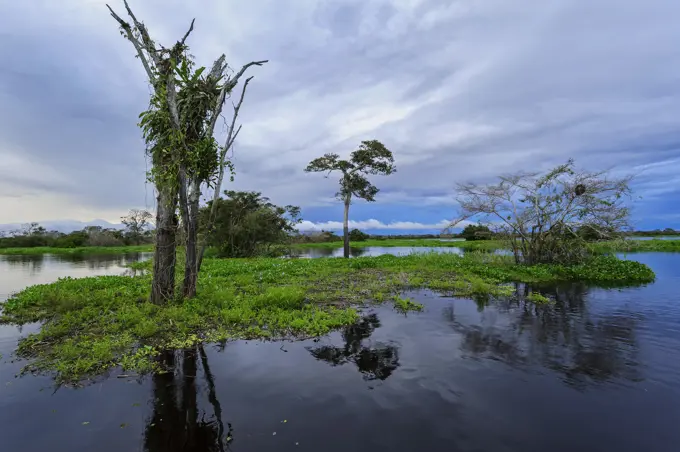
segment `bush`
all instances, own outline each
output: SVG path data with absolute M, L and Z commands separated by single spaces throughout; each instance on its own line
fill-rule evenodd
M 91 229 L 88 233 L 87 246 L 94 246 L 108 247 L 112 246 L 122 246 L 126 244 L 122 233 L 119 231 L 106 230 L 101 228 L 89 228 Z
M 342 237 L 328 231 L 321 231 L 320 233 L 306 234 L 302 234 L 298 233 L 291 238 L 294 243 L 318 243 L 337 242 L 342 241 Z
M 487 227 L 482 225 L 476 225 L 470 224 L 464 228 L 460 235 L 467 241 L 484 240 L 489 240 L 493 238 L 493 234 L 491 230 Z
M 52 246 L 60 248 L 73 248 L 82 247 L 86 245 L 88 241 L 89 237 L 85 232 L 81 231 L 78 231 L 63 235 L 54 240 Z
M 273 204 L 258 192 L 248 192 L 226 191 L 227 199 L 218 198 L 215 216 L 211 231 L 207 232 L 209 244 L 217 248 L 221 257 L 248 257 L 278 255 L 282 254 L 281 248 L 291 242 L 295 230 L 294 226 L 299 222 L 299 208 L 295 206 L 280 207 Z M 212 201 L 205 208 L 201 209 L 201 227 L 205 232 L 211 215 Z
M 350 241 L 357 242 L 365 241 L 370 238 L 369 234 L 367 234 L 357 229 L 353 229 L 353 230 L 349 232 L 349 237 Z

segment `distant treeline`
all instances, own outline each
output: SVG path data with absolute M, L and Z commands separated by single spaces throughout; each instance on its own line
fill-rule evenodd
M 651 236 L 649 237 L 658 236 L 671 236 L 680 235 L 680 231 L 669 228 L 662 229 L 664 230 L 658 229 L 647 231 L 633 231 L 627 235 L 634 236 Z
M 460 238 L 461 234 L 394 234 L 390 235 L 370 234 L 365 233 L 357 229 L 350 231 L 350 241 L 354 242 L 358 241 L 373 240 L 395 240 L 418 239 Z M 298 233 L 293 236 L 293 243 L 313 243 L 336 242 L 342 241 L 342 236 L 330 231 L 322 231 L 313 233 Z
M 4 236 L 0 237 L 0 248 L 31 248 L 40 247 L 73 248 L 92 246 L 103 247 L 112 247 L 153 243 L 154 233 L 151 229 L 140 232 L 127 230 L 105 229 L 98 226 L 91 226 L 79 231 L 64 233 L 57 231 L 48 231 L 37 223 L 29 223 L 19 230 L 13 231 Z
M 246 192 L 230 192 L 231 197 L 221 201 L 225 205 L 218 211 L 224 214 L 218 217 L 216 230 L 209 241 L 210 245 L 219 247 L 223 255 L 231 257 L 243 254 L 250 256 L 258 254 L 251 249 L 286 243 L 309 243 L 342 242 L 342 236 L 330 231 L 307 233 L 292 232 L 295 223 L 285 218 L 287 211 L 270 204 L 266 198 L 261 198 L 259 193 L 252 193 L 256 197 L 249 202 L 255 207 L 248 209 L 242 207 L 244 196 L 251 194 Z M 44 247 L 67 248 L 90 247 L 113 247 L 154 243 L 154 232 L 145 220 L 148 213 L 136 211 L 124 219 L 127 226 L 125 230 L 107 229 L 97 226 L 86 227 L 82 230 L 68 233 L 47 230 L 38 223 L 25 224 L 21 229 L 5 234 L 0 233 L 0 248 L 23 248 Z M 350 241 L 355 242 L 373 240 L 455 239 L 478 240 L 492 239 L 496 236 L 484 226 L 469 225 L 461 233 L 451 234 L 368 234 L 357 229 L 350 231 Z M 635 231 L 625 234 L 629 236 L 680 236 L 680 231 L 669 228 L 646 231 Z M 233 204 L 242 215 L 236 215 L 229 209 Z M 236 248 L 242 251 L 238 253 L 232 251 Z M 243 214 L 252 211 L 251 215 Z
M 409 239 L 427 239 L 450 238 L 458 238 L 461 234 L 400 234 L 402 235 L 397 234 L 383 235 L 378 234 L 374 235 L 370 235 L 370 238 L 374 240 L 379 240 L 402 239 L 400 240 Z
M 467 227 L 459 233 L 439 234 L 366 234 L 356 229 L 350 232 L 350 241 L 380 240 L 453 239 L 482 240 L 495 238 L 495 234 L 485 227 L 472 225 Z M 293 241 L 297 243 L 308 243 L 337 242 L 342 241 L 342 236 L 330 231 L 322 231 L 310 234 L 296 234 Z M 680 232 L 670 228 L 645 231 L 643 230 L 626 233 L 627 236 L 643 236 L 647 237 L 680 235 Z M 589 239 L 592 237 L 583 237 Z

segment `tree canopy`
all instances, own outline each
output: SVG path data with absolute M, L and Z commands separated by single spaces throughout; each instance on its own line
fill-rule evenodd
M 305 172 L 324 172 L 328 175 L 334 171 L 340 171 L 342 175 L 339 181 L 340 188 L 336 195 L 341 201 L 354 196 L 369 201 L 374 201 L 379 189 L 368 180 L 367 175 L 389 175 L 396 172 L 393 155 L 379 140 L 362 141 L 359 148 L 351 153 L 349 160 L 340 159 L 339 154 L 329 153 L 311 161 L 305 169 Z

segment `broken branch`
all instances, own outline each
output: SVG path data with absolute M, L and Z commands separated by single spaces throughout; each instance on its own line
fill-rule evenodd
M 181 44 L 184 45 L 186 40 L 193 30 L 194 28 L 195 18 L 193 18 L 189 29 L 184 36 L 181 41 Z
M 143 47 L 141 43 L 133 36 L 131 25 L 118 16 L 108 4 L 106 4 L 113 18 L 119 23 L 121 27 L 124 31 L 128 40 L 132 43 L 135 48 L 145 70 L 149 78 L 149 81 L 153 84 L 155 79 L 154 74 L 147 58 L 144 54 Z
M 225 87 L 226 91 L 231 91 L 237 84 L 239 79 L 248 68 L 254 65 L 258 66 L 262 66 L 263 64 L 268 62 L 268 60 L 257 61 L 251 62 L 243 66 L 239 72 L 235 76 L 231 78 L 225 83 Z

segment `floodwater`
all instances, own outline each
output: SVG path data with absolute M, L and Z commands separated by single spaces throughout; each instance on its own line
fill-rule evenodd
M 452 253 L 462 255 L 466 251 L 458 247 L 387 247 L 371 246 L 369 247 L 350 247 L 350 257 L 371 256 L 376 256 L 385 254 L 398 255 L 407 255 L 416 252 L 427 252 Z M 343 247 L 339 248 L 306 248 L 293 250 L 293 257 L 310 258 L 333 257 L 343 257 Z
M 11 353 L 21 333 L 14 327 L 0 327 L 0 450 L 5 451 L 244 451 L 522 451 L 676 452 L 680 438 L 680 254 L 642 253 L 633 256 L 656 270 L 657 282 L 644 287 L 616 290 L 590 288 L 577 284 L 542 289 L 558 297 L 558 302 L 545 308 L 514 301 L 490 302 L 440 297 L 426 291 L 408 294 L 426 306 L 423 313 L 400 314 L 386 306 L 366 311 L 358 324 L 317 341 L 283 342 L 240 341 L 165 355 L 163 359 L 176 364 L 176 373 L 139 379 L 111 377 L 82 388 L 54 388 L 49 376 L 14 377 L 23 364 L 12 362 Z M 121 272 L 121 261 L 73 262 L 45 256 L 40 266 L 0 255 L 1 293 L 67 274 L 78 275 Z
M 490 250 L 475 250 L 456 247 L 390 247 L 371 246 L 367 247 L 350 247 L 350 257 L 373 256 L 385 255 L 385 254 L 401 256 L 416 253 L 436 252 L 439 253 L 451 253 L 459 255 L 463 255 L 466 253 L 480 253 L 485 252 L 500 255 L 512 255 L 511 251 L 506 249 Z M 303 248 L 301 249 L 294 249 L 291 257 L 302 258 L 343 257 L 343 248 Z

